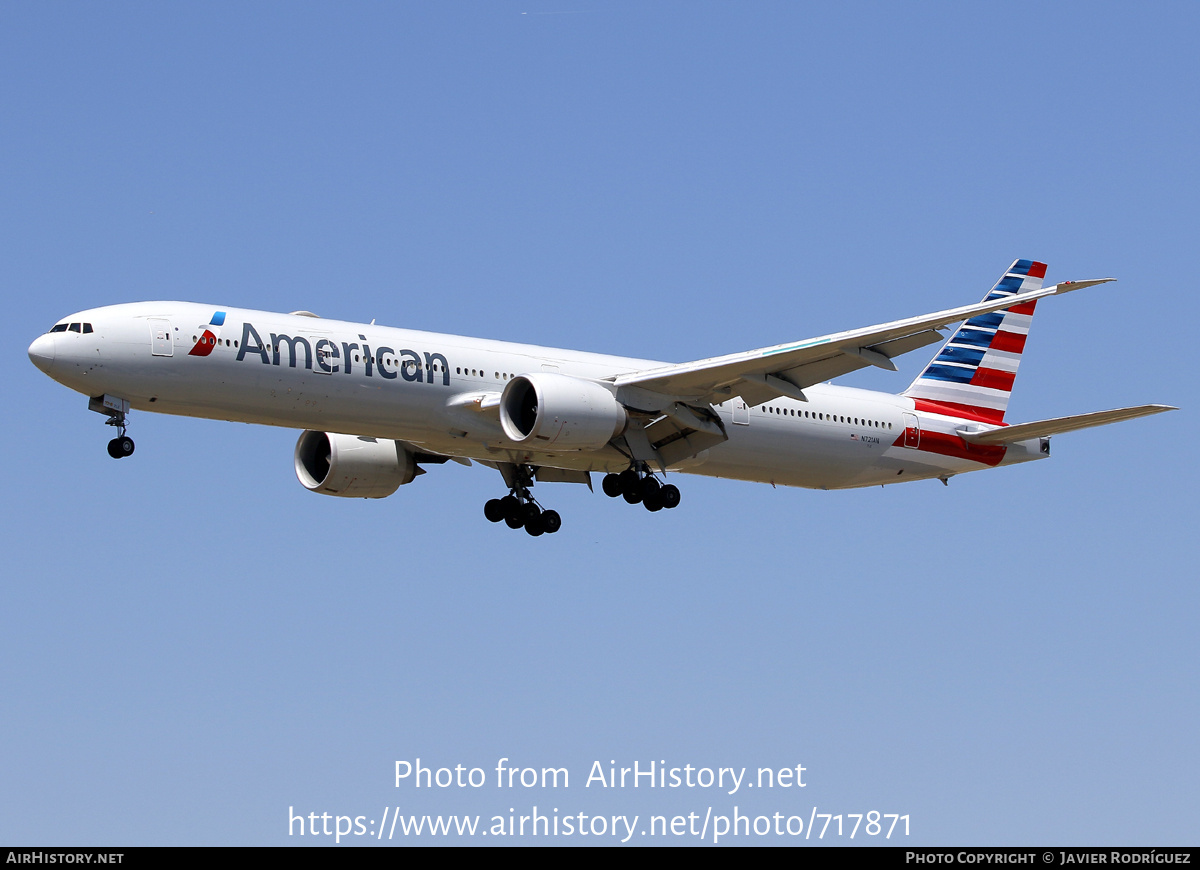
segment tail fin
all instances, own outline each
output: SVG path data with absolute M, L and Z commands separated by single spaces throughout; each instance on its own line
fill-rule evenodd
M 917 409 L 993 423 L 1002 423 L 1036 304 L 1035 300 L 1011 308 L 972 318 L 963 323 L 916 380 L 901 394 L 915 399 Z M 986 297 L 985 301 L 1040 289 L 1046 272 L 1046 264 L 1019 258 L 1010 267 Z

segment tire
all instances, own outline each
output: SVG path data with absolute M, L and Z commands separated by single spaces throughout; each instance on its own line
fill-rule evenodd
M 610 473 L 605 475 L 602 481 L 602 490 L 608 497 L 613 498 L 619 497 L 622 493 L 622 487 L 620 474 Z
M 533 537 L 541 536 L 546 530 L 543 523 L 543 516 L 540 514 L 525 522 L 525 529 L 528 534 Z
M 520 519 L 521 502 L 514 496 L 508 495 L 499 500 L 501 505 L 502 514 L 502 518 L 507 521 L 511 519 Z M 515 526 L 509 526 L 515 528 L 521 527 L 519 525 Z
M 491 523 L 498 523 L 504 519 L 504 509 L 501 499 L 491 499 L 486 502 L 484 509 L 485 516 Z
M 621 486 L 621 495 L 627 495 L 631 492 L 637 491 L 640 483 L 640 478 L 636 472 L 631 469 L 621 472 L 618 476 Z
M 640 487 L 643 501 L 647 501 L 653 496 L 657 495 L 660 489 L 660 483 L 654 478 L 648 476 L 641 481 Z
M 542 511 L 535 503 L 529 502 L 522 507 L 522 517 L 527 528 L 531 524 L 538 524 Z
M 656 512 L 662 510 L 664 506 L 662 501 L 661 494 L 657 489 L 643 499 L 643 504 L 646 509 L 651 512 Z
M 666 484 L 660 489 L 659 496 L 663 507 L 667 509 L 672 509 L 678 506 L 681 499 L 681 495 L 679 490 L 674 484 Z
M 115 459 L 119 459 L 123 457 L 123 453 L 121 451 L 119 439 L 115 438 L 108 442 L 107 451 L 110 457 Z
M 126 436 L 122 436 L 117 440 L 122 457 L 127 457 L 133 454 L 135 447 L 135 445 L 132 439 Z
M 555 534 L 561 527 L 562 522 L 560 515 L 555 510 L 547 510 L 541 514 L 541 523 L 544 529 L 547 534 Z
M 642 495 L 639 489 L 633 489 L 635 490 L 623 492 L 623 497 L 626 502 L 630 504 L 639 504 L 642 500 Z

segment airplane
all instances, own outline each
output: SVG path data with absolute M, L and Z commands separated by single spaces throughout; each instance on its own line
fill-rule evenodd
M 89 397 L 88 408 L 104 415 L 117 434 L 107 445 L 110 456 L 123 459 L 135 451 L 126 429 L 131 409 L 302 429 L 294 451 L 295 475 L 312 492 L 341 497 L 383 498 L 412 481 L 432 464 L 476 462 L 500 471 L 509 494 L 486 502 L 485 518 L 535 536 L 559 531 L 562 517 L 533 498 L 534 482 L 574 482 L 592 487 L 592 473 L 602 473 L 603 493 L 654 512 L 678 506 L 681 492 L 665 475 L 676 472 L 828 490 L 934 479 L 1049 457 L 1051 436 L 1175 409 L 1170 405 L 1150 404 L 1010 425 L 1004 418 L 1036 303 L 1040 299 L 1113 281 L 1109 278 L 1043 285 L 1047 266 L 1039 261 L 1017 259 L 979 304 L 720 357 L 676 364 L 325 319 L 304 310 L 284 314 L 182 302 L 139 302 L 101 307 L 70 315 L 35 340 L 27 351 L 32 362 L 51 378 Z M 942 341 L 937 354 L 904 392 L 893 394 L 834 385 L 828 381 L 870 365 L 896 372 L 894 357 Z M 939 330 L 961 323 L 947 341 Z

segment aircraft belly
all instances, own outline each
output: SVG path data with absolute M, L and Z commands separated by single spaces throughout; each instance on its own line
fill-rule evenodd
M 441 385 L 321 374 L 302 369 L 236 363 L 232 358 L 203 361 L 210 367 L 204 378 L 184 377 L 188 372 L 167 359 L 122 377 L 93 381 L 99 391 L 129 398 L 134 409 L 247 423 L 399 438 L 416 438 L 433 432 L 437 413 L 449 392 Z
M 111 367 L 78 384 L 67 384 L 83 392 L 108 393 L 129 398 L 134 408 L 169 414 L 396 439 L 430 452 L 485 461 L 519 463 L 601 473 L 622 470 L 629 464 L 625 455 L 614 448 L 588 452 L 536 453 L 510 448 L 491 420 L 471 412 L 447 415 L 446 401 L 461 391 L 442 384 L 367 377 L 363 372 L 323 374 L 308 369 L 236 361 L 233 354 L 216 353 L 200 362 L 178 353 L 174 358 L 146 358 L 141 345 L 123 345 L 119 356 L 137 355 L 137 365 L 124 367 L 118 378 Z M 687 473 L 808 488 L 835 489 L 884 484 L 961 473 L 978 467 L 961 459 L 894 446 L 872 431 L 832 422 L 803 421 L 755 415 L 750 427 L 725 423 L 731 439 L 710 449 L 702 462 L 682 463 L 678 470 Z M 197 363 L 209 368 L 204 378 L 191 377 Z
M 804 424 L 798 429 L 788 425 L 777 426 L 755 420 L 756 424 L 746 428 L 730 428 L 730 440 L 713 448 L 709 459 L 691 473 L 800 487 L 830 489 L 846 486 L 869 465 L 878 453 L 856 441 L 843 440 L 832 426 Z

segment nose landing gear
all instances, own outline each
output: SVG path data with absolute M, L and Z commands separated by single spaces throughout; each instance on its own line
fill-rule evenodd
M 129 456 L 134 452 L 135 446 L 133 440 L 125 435 L 122 435 L 109 441 L 107 447 L 107 451 L 110 456 L 115 459 L 119 459 Z
M 110 456 L 115 459 L 121 459 L 133 454 L 135 447 L 134 441 L 127 436 L 127 416 L 129 409 L 129 401 L 106 395 L 98 397 L 90 397 L 89 402 L 89 409 L 108 416 L 105 424 L 117 428 L 117 436 L 108 442 L 107 451 Z

